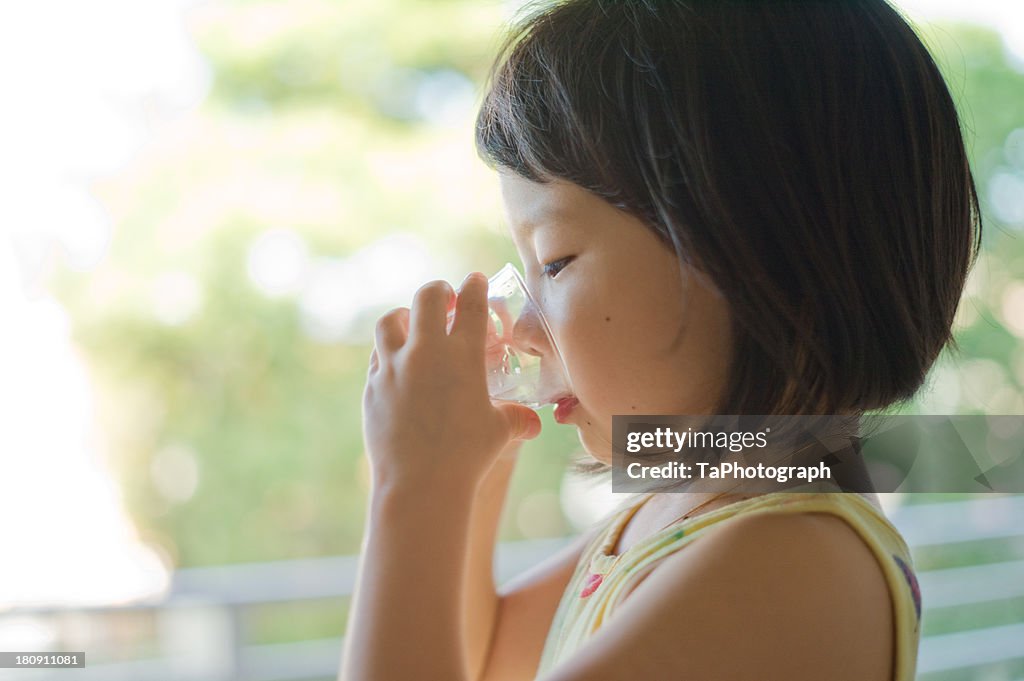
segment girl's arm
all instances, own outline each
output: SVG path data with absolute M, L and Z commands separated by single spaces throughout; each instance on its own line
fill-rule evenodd
M 499 522 L 518 454 L 523 441 L 513 441 L 506 448 L 482 481 L 477 491 L 471 515 L 470 536 L 467 558 L 467 576 L 463 599 L 463 637 L 469 679 L 476 680 L 481 679 L 489 654 L 499 613 L 499 599 L 493 574 L 493 560 Z
M 474 499 L 475 487 L 454 476 L 446 481 L 443 477 L 414 486 L 373 484 L 366 531 L 345 639 L 339 679 L 343 681 L 401 681 L 406 680 L 469 681 L 462 642 L 462 619 L 460 596 L 468 573 L 466 560 L 470 531 L 469 519 Z
M 540 418 L 531 409 L 515 403 L 493 404 L 489 401 L 484 361 L 487 324 L 487 278 L 481 273 L 470 273 L 456 294 L 445 280 L 430 281 L 415 293 L 412 308 L 394 308 L 378 320 L 363 401 L 363 434 L 372 473 L 370 507 L 339 673 L 342 681 L 399 681 L 406 680 L 471 681 L 464 627 L 469 617 L 465 607 L 472 572 L 474 588 L 484 591 L 478 568 L 470 570 L 469 549 L 476 531 L 471 521 L 477 494 L 512 441 L 536 438 L 541 428 Z M 479 617 L 493 621 L 496 606 L 485 598 Z M 475 642 L 472 665 L 486 656 L 486 644 Z M 446 314 L 455 306 L 452 328 L 446 330 Z

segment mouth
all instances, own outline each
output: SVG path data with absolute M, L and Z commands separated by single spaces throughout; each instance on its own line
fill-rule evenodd
M 567 420 L 575 406 L 579 404 L 579 400 L 574 396 L 568 395 L 559 398 L 555 400 L 554 418 L 558 423 L 563 424 L 567 422 Z

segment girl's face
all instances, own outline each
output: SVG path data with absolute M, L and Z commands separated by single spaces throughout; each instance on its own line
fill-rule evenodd
M 578 402 L 566 420 L 577 427 L 583 446 L 596 460 L 612 463 L 612 415 L 709 414 L 724 388 L 731 345 L 731 327 L 726 301 L 711 284 L 693 270 L 683 281 L 676 256 L 643 222 L 574 184 L 560 180 L 542 185 L 505 171 L 499 173 L 508 226 L 523 264 L 527 286 L 546 317 L 562 355 Z M 527 340 L 544 361 L 554 357 L 543 335 Z

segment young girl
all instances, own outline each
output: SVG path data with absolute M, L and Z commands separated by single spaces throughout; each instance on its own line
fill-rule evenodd
M 857 414 L 902 403 L 914 395 L 950 334 L 962 287 L 980 246 L 981 217 L 954 104 L 936 65 L 910 26 L 885 0 L 570 0 L 545 5 L 518 24 L 499 55 L 477 123 L 477 148 L 499 175 L 508 223 L 531 288 L 559 344 L 577 399 L 558 419 L 575 427 L 596 471 L 610 469 L 613 414 Z M 581 535 L 571 546 L 497 590 L 491 573 L 496 527 L 519 446 L 540 432 L 539 417 L 524 406 L 489 401 L 485 382 L 486 277 L 474 272 L 455 293 L 443 280 L 423 285 L 408 308 L 396 308 L 379 319 L 364 399 L 364 437 L 374 476 L 369 517 L 339 677 L 346 681 L 473 680 L 749 679 L 911 681 L 919 636 L 920 601 L 909 550 L 872 495 L 836 492 L 741 494 L 667 493 L 642 495 Z M 553 350 L 541 336 L 525 341 L 548 362 Z M 444 329 L 451 304 L 457 313 L 449 336 Z

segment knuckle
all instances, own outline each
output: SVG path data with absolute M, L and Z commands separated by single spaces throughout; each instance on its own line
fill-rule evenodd
M 484 303 L 466 301 L 463 307 L 460 308 L 459 312 L 462 316 L 464 320 L 476 320 L 485 317 L 488 309 Z M 476 325 L 484 322 L 472 321 L 472 325 L 476 328 Z
M 477 298 L 469 298 L 464 301 L 462 309 L 473 314 L 481 314 L 487 311 L 488 307 L 486 300 Z

